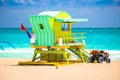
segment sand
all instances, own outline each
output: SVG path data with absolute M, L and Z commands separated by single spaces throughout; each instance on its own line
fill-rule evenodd
M 86 63 L 72 64 L 63 66 L 59 66 L 59 67 L 57 70 L 55 66 L 34 66 L 36 65 L 30 66 L 19 66 L 17 65 L 18 61 L 29 60 L 31 59 L 23 59 L 7 58 L 1 58 L 0 61 L 0 80 L 120 80 L 120 61 L 113 61 L 109 64 L 104 62 L 102 64 L 94 63 Z

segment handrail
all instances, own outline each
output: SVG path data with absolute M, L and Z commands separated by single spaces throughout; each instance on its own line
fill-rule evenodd
M 74 38 L 68 37 L 67 38 L 68 39 L 78 39 L 76 38 L 80 39 L 78 38 L 82 39 L 86 38 L 81 36 L 79 37 Z M 62 39 L 66 39 L 66 38 L 62 38 Z
M 64 33 L 66 34 L 62 35 L 62 37 L 59 35 L 61 34 L 55 34 L 55 38 L 60 38 L 61 37 L 62 38 L 66 37 L 71 38 L 71 37 L 75 37 L 79 38 L 77 37 L 82 38 L 86 38 L 82 35 L 86 33 L 82 32 L 80 32 L 78 33 L 74 32 L 72 33 Z M 78 35 L 79 35 L 79 36 L 78 37 Z
M 86 33 L 82 32 L 75 32 L 71 33 L 66 33 L 63 35 L 57 34 L 56 33 L 54 37 L 55 43 L 59 41 L 59 38 L 62 38 L 63 42 L 64 43 L 68 43 L 66 44 L 71 43 L 81 43 L 83 42 L 81 41 L 85 39 L 84 34 Z
M 72 34 L 87 34 L 84 32 L 72 32 Z
M 81 50 L 90 55 L 90 53 L 89 53 L 83 49 L 81 49 Z

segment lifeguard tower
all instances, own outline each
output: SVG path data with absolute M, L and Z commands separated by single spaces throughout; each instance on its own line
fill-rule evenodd
M 67 64 L 75 62 L 89 62 L 89 60 L 90 54 L 86 51 L 84 49 L 85 45 L 85 41 L 84 32 L 72 32 L 72 24 L 74 24 L 80 22 L 86 22 L 89 20 L 87 19 L 77 19 L 71 18 L 71 17 L 67 12 L 61 11 L 44 11 L 46 12 L 42 12 L 37 15 L 34 15 L 30 16 L 30 22 L 32 26 L 32 35 L 34 35 L 33 39 L 31 39 L 31 47 L 34 48 L 35 48 L 34 53 L 32 60 L 33 61 L 24 62 L 20 62 L 18 63 L 22 65 L 27 64 L 47 64 L 54 65 Z M 77 59 L 72 59 L 73 56 L 77 57 L 75 58 Z M 37 56 L 37 55 L 41 55 L 38 57 Z M 38 59 L 40 60 L 38 62 L 37 58 Z

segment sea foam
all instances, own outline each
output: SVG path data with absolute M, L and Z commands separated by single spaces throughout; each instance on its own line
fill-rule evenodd
M 6 50 L 0 50 L 0 58 L 31 58 L 32 57 L 34 52 L 34 48 L 19 48 L 15 49 L 9 48 L 4 49 Z M 111 60 L 120 60 L 120 50 L 106 50 L 106 52 L 108 52 L 110 56 Z

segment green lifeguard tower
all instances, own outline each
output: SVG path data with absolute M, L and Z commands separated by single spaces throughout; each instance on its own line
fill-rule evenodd
M 42 12 L 37 15 L 34 15 L 30 16 L 30 21 L 32 28 L 32 35 L 34 35 L 34 38 L 31 43 L 31 47 L 34 48 L 35 48 L 34 54 L 32 60 L 33 61 L 25 62 L 19 62 L 19 64 L 51 64 L 55 65 L 58 64 L 65 63 L 80 62 L 89 62 L 89 60 L 90 54 L 86 51 L 84 49 L 85 45 L 84 36 L 85 33 L 83 32 L 72 32 L 72 24 L 74 24 L 80 22 L 86 22 L 89 20 L 87 19 L 77 19 L 71 18 L 71 17 L 67 12 L 61 11 L 44 11 L 46 12 Z M 76 59 L 72 59 L 72 56 L 76 56 Z M 36 58 L 37 54 L 41 55 L 38 58 L 37 56 Z M 38 63 L 36 60 L 38 59 L 40 59 Z

